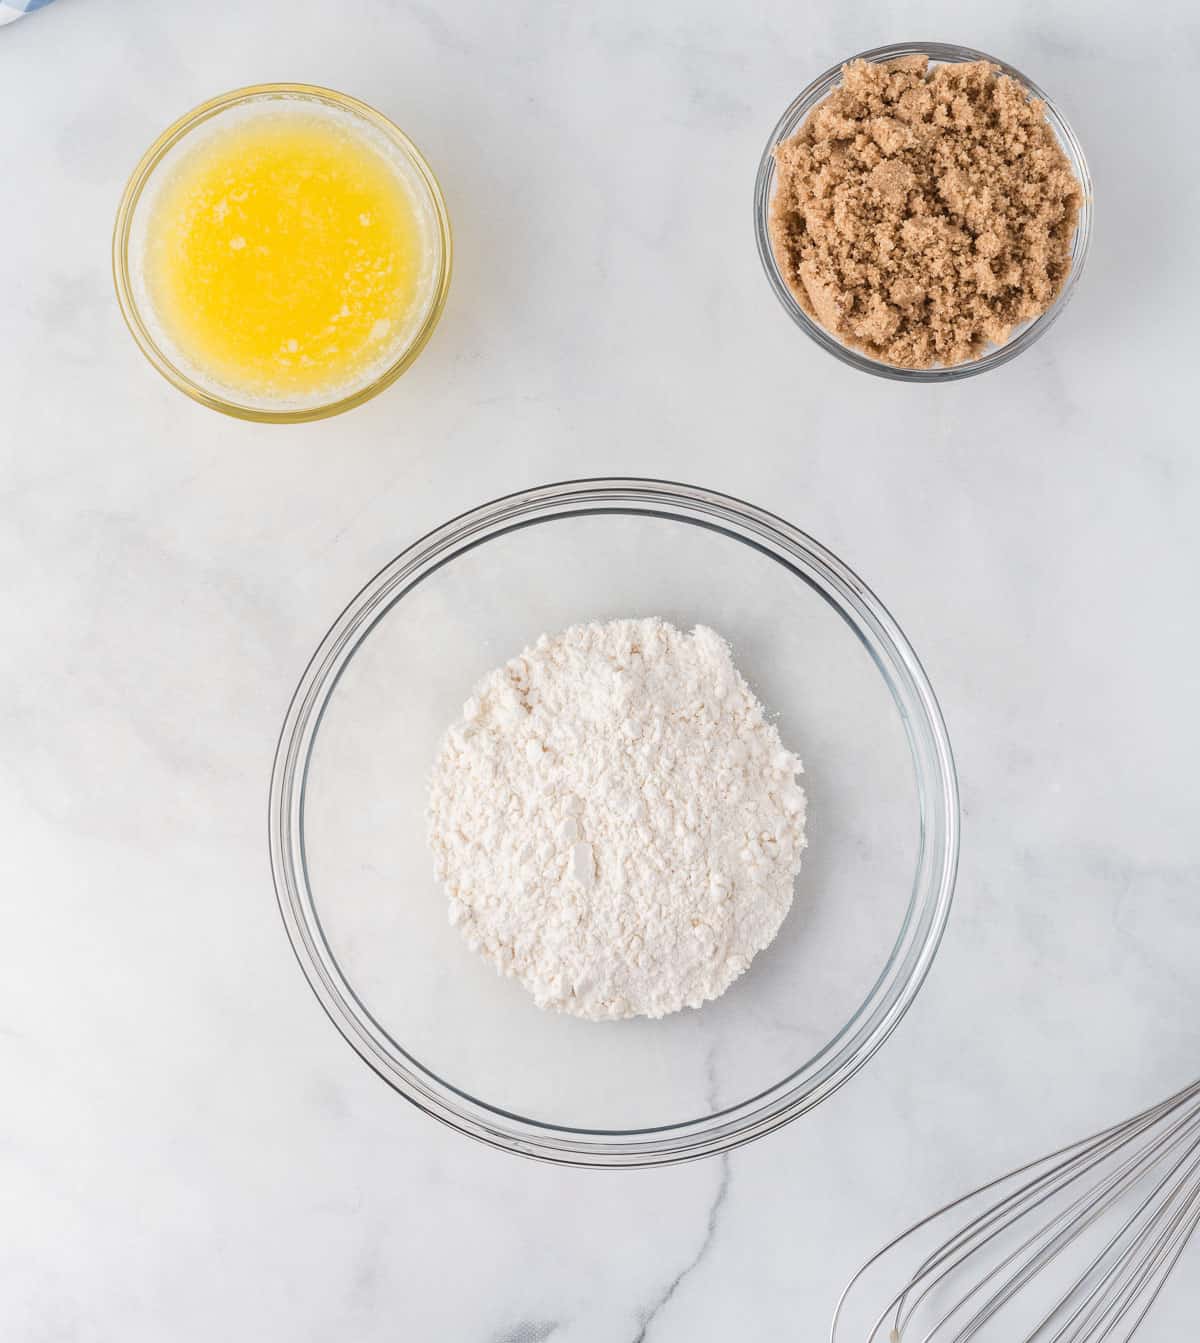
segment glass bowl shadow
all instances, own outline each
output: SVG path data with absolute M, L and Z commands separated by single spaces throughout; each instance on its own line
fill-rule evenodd
M 792 102 L 773 129 L 760 160 L 754 191 L 754 224 L 758 254 L 773 292 L 793 322 L 823 349 L 851 367 L 891 380 L 919 383 L 944 382 L 970 377 L 1000 367 L 1021 354 L 1050 329 L 1066 306 L 1084 269 L 1093 231 L 1093 184 L 1082 145 L 1063 113 L 1039 86 L 1011 65 L 983 52 L 951 44 L 911 42 L 876 48 L 847 57 L 813 81 Z M 776 177 L 775 147 L 796 133 L 816 106 L 840 83 L 842 66 L 853 60 L 884 62 L 910 55 L 926 55 L 933 63 L 991 62 L 1044 102 L 1047 119 L 1082 188 L 1083 200 L 1071 246 L 1071 269 L 1059 294 L 1047 311 L 1018 328 L 1003 345 L 991 347 L 978 357 L 955 365 L 913 369 L 888 364 L 850 346 L 831 333 L 801 306 L 782 273 L 770 239 L 769 218 Z
M 270 854 L 280 910 L 297 959 L 325 1012 L 364 1061 L 415 1106 L 459 1131 L 513 1153 L 578 1166 L 650 1167 L 724 1152 L 798 1118 L 837 1090 L 871 1058 L 909 1008 L 933 960 L 950 910 L 959 844 L 958 793 L 950 744 L 932 689 L 901 629 L 865 585 L 818 542 L 769 512 L 704 489 L 652 480 L 608 479 L 554 484 L 498 499 L 450 521 L 407 548 L 363 588 L 327 633 L 296 689 L 279 740 L 270 793 Z M 590 1022 L 538 1010 L 517 982 L 497 976 L 450 928 L 425 838 L 425 789 L 439 740 L 479 678 L 546 632 L 584 620 L 656 614 L 684 628 L 708 623 L 731 641 L 738 665 L 806 766 L 810 839 L 793 904 L 778 938 L 719 1000 L 657 1021 Z

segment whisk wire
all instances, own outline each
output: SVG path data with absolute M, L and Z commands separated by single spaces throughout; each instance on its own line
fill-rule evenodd
M 1200 1139 L 1195 1139 L 1140 1205 L 1117 1230 L 1051 1312 L 1031 1335 L 1036 1338 L 1071 1301 L 1076 1293 L 1093 1277 L 1147 1210 L 1152 1208 L 1157 1197 L 1179 1168 L 1186 1163 L 1200 1145 Z M 1113 1277 L 1103 1277 L 1054 1336 L 1050 1343 L 1072 1343 L 1084 1335 L 1083 1330 L 1103 1303 L 1106 1294 L 1119 1285 L 1129 1266 L 1136 1263 L 1134 1256 L 1158 1223 L 1155 1214 L 1125 1249 Z M 1068 1336 L 1070 1328 L 1087 1311 L 1082 1327 Z M 1167 1149 L 1150 1149 L 1156 1160 Z M 1190 1129 L 1174 1141 L 1182 1141 Z M 1194 1130 L 1196 1116 L 1190 1116 Z M 1116 1195 L 1105 1202 L 1115 1202 Z M 1094 1302 L 1093 1310 L 1087 1309 Z
M 1148 1281 L 1152 1280 L 1157 1269 L 1166 1259 L 1182 1233 L 1189 1234 L 1189 1210 L 1200 1195 L 1200 1184 L 1196 1181 L 1200 1170 L 1200 1157 L 1195 1157 L 1163 1202 L 1164 1211 L 1183 1193 L 1179 1208 L 1168 1218 L 1158 1236 L 1150 1237 L 1157 1224 L 1155 1220 L 1149 1221 L 1132 1245 L 1114 1280 L 1114 1287 L 1104 1307 L 1105 1297 L 1098 1301 L 1069 1342 L 1086 1337 L 1085 1329 L 1102 1329 L 1101 1338 L 1110 1334 L 1133 1307 Z M 1188 1153 L 1200 1152 L 1200 1139 L 1196 1139 Z
M 941 1218 L 982 1195 L 1069 1153 L 1088 1154 L 1079 1150 L 1140 1126 L 1147 1127 L 1162 1115 L 1200 1092 L 1200 1080 L 1137 1115 L 1078 1140 L 996 1178 L 944 1205 L 912 1225 L 889 1242 L 866 1262 L 850 1280 L 837 1302 L 832 1323 L 831 1340 L 835 1338 L 838 1324 L 852 1290 L 864 1276 L 888 1254 L 909 1238 Z M 910 1285 L 894 1299 L 877 1323 L 871 1337 L 881 1327 L 889 1311 L 912 1290 L 911 1280 Z M 933 1258 L 935 1262 L 952 1251 L 944 1246 Z M 969 1228 L 952 1239 L 951 1244 L 970 1233 Z
M 1072 1143 L 1000 1176 L 946 1204 L 910 1226 L 877 1251 L 852 1277 L 836 1303 L 831 1330 L 831 1343 L 835 1343 L 838 1325 L 850 1294 L 866 1274 L 889 1254 L 912 1236 L 956 1209 L 1050 1161 L 1083 1148 L 1092 1142 L 1104 1140 L 1136 1124 L 1147 1115 L 1166 1108 L 1174 1098 L 1169 1098 L 1146 1112 Z M 972 1235 L 972 1223 L 926 1261 L 908 1285 L 893 1299 L 875 1324 L 869 1337 L 873 1338 L 882 1326 L 891 1310 L 904 1301 L 926 1268 L 941 1261 L 952 1252 L 956 1242 Z M 1002 1202 L 994 1212 L 999 1212 L 1008 1201 L 1038 1184 L 1045 1177 L 1040 1177 Z M 899 1327 L 891 1332 L 898 1337 Z
M 1191 1217 L 1181 1227 L 1169 1256 L 1165 1257 L 1157 1273 L 1157 1279 L 1143 1307 L 1123 1341 L 1129 1343 L 1153 1307 L 1179 1259 L 1195 1231 L 1200 1224 L 1200 1190 L 1193 1198 L 1197 1205 Z M 1097 1342 L 1101 1343 L 1109 1336 L 1107 1332 Z
M 1116 1198 L 1128 1182 L 1139 1177 L 1141 1166 L 1151 1159 L 1152 1152 L 1130 1157 L 1124 1165 L 1110 1174 L 1097 1190 L 1088 1191 L 1015 1249 L 960 1298 L 925 1336 L 929 1341 L 975 1296 L 1041 1240 L 1050 1242 L 1019 1271 L 1008 1278 L 965 1327 L 959 1339 L 968 1340 L 1035 1274 L 1055 1257 L 1103 1211 L 1106 1204 L 1097 1209 L 1094 1215 L 1073 1228 L 1073 1234 L 1056 1238 L 1052 1233 L 1097 1195 L 1118 1184 Z M 1080 1152 L 1002 1201 L 995 1210 L 980 1216 L 964 1230 L 972 1237 L 1000 1213 L 1006 1214 L 990 1234 L 981 1239 L 923 1290 L 906 1315 L 896 1319 L 896 1331 L 901 1333 L 923 1300 L 947 1275 L 1031 1212 L 1043 1205 L 1151 1126 L 1134 1122 L 1129 1126 L 1122 1126 L 1116 1137 L 1102 1137 L 1096 1150 Z M 1038 1192 L 1037 1187 L 1046 1180 L 1052 1183 L 1024 1208 L 1018 1209 L 1024 1189 Z M 1062 1179 L 1052 1182 L 1059 1171 L 1064 1172 Z M 920 1270 L 909 1286 L 920 1281 Z
M 1095 1151 L 1084 1150 L 1042 1173 L 970 1223 L 948 1243 L 948 1247 L 963 1248 L 978 1237 L 977 1243 L 947 1266 L 927 1284 L 905 1312 L 897 1309 L 895 1331 L 901 1333 L 920 1305 L 949 1274 L 1027 1215 L 1048 1202 L 1152 1123 L 1148 1119 L 1144 1125 L 1133 1128 L 1134 1120 L 1099 1134 L 1100 1145 Z M 1073 1210 L 1073 1204 L 1040 1232 L 1020 1246 L 990 1272 L 959 1303 L 959 1307 L 997 1276 L 1037 1239 L 1051 1231 L 1053 1227 Z M 930 1269 L 945 1260 L 946 1250 L 925 1259 L 898 1300 L 901 1305 Z M 1062 1153 L 1055 1153 L 1041 1161 L 1050 1161 Z
M 866 1274 L 923 1231 L 990 1193 L 997 1197 L 922 1259 L 870 1328 L 866 1343 L 874 1343 L 891 1318 L 890 1338 L 895 1341 L 933 1306 L 936 1289 L 953 1286 L 953 1298 L 923 1335 L 921 1343 L 969 1343 L 1041 1275 L 1070 1250 L 1071 1282 L 1029 1333 L 1021 1332 L 1022 1343 L 1117 1343 L 1118 1332 L 1127 1326 L 1120 1343 L 1133 1339 L 1200 1223 L 1200 1083 L 1199 1079 L 1134 1116 L 1022 1166 L 941 1207 L 894 1238 L 854 1275 L 836 1305 L 830 1338 L 835 1343 L 850 1298 Z M 1011 1251 L 1002 1239 L 1018 1225 L 1041 1212 L 1040 1224 Z M 1103 1246 L 1094 1253 L 1081 1238 L 1109 1214 Z M 952 1280 L 977 1263 L 977 1280 L 954 1285 Z M 953 1322 L 973 1305 L 973 1311 L 958 1325 Z M 1132 1212 L 1124 1210 L 1128 1200 L 1137 1200 Z M 1120 1220 L 1115 1231 L 1107 1231 L 1114 1217 Z M 1088 1257 L 1082 1272 L 1073 1266 Z
M 1144 1175 L 1169 1151 L 1185 1139 L 1188 1131 L 1181 1122 L 1128 1159 L 1094 1188 L 1086 1192 L 1055 1219 L 1046 1230 L 1063 1223 L 1063 1227 L 1006 1285 L 1006 1290 L 993 1299 L 993 1309 L 960 1336 L 963 1343 L 974 1336 L 983 1323 L 1080 1237 L 1141 1180 Z M 1136 1219 L 1136 1213 L 1068 1289 L 1049 1317 L 1028 1336 L 1031 1341 L 1042 1335 L 1044 1327 L 1067 1307 L 1103 1262 L 1112 1246 L 1117 1244 L 1130 1223 Z M 1157 1190 L 1146 1199 L 1146 1207 L 1152 1202 Z

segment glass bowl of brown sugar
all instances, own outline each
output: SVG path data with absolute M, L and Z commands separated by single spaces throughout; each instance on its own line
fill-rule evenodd
M 825 71 L 795 98 L 772 131 L 760 161 L 755 188 L 755 231 L 760 260 L 779 301 L 798 328 L 843 363 L 881 377 L 910 382 L 940 382 L 969 377 L 1011 361 L 1048 331 L 1068 303 L 1085 265 L 1093 228 L 1092 182 L 1083 148 L 1068 120 L 1040 87 L 1013 66 L 977 50 L 949 44 L 910 42 L 864 51 Z

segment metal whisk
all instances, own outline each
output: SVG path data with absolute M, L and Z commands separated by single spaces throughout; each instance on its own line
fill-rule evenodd
M 849 1283 L 835 1310 L 830 1343 L 898 1343 L 964 1343 L 972 1339 L 1003 1338 L 1006 1343 L 1118 1343 L 1135 1335 L 1200 1221 L 1200 1080 L 1132 1118 L 991 1181 L 915 1224 L 878 1252 Z M 925 1254 L 878 1317 L 848 1332 L 853 1308 L 867 1300 L 866 1275 L 898 1263 L 910 1265 L 923 1236 L 953 1221 L 961 1223 L 956 1231 Z M 995 1199 L 962 1223 L 989 1193 Z

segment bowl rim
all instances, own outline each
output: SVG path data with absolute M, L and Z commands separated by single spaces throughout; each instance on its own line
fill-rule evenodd
M 323 1010 L 356 1052 L 389 1085 L 426 1114 L 491 1146 L 551 1163 L 596 1167 L 650 1167 L 720 1154 L 777 1129 L 825 1100 L 860 1070 L 896 1028 L 924 982 L 946 927 L 954 890 L 960 839 L 959 794 L 953 755 L 940 708 L 924 670 L 896 621 L 860 579 L 820 543 L 773 513 L 723 493 L 659 479 L 621 477 L 568 480 L 508 494 L 457 515 L 412 543 L 368 581 L 331 625 L 298 681 L 278 737 L 269 790 L 268 842 L 278 906 L 294 954 Z M 919 842 L 912 889 L 900 932 L 883 970 L 853 1015 L 823 1047 L 780 1082 L 715 1114 L 648 1128 L 590 1130 L 531 1119 L 491 1105 L 456 1088 L 406 1053 L 358 998 L 325 940 L 309 880 L 304 845 L 305 788 L 312 747 L 330 697 L 358 647 L 387 612 L 424 579 L 461 554 L 516 529 L 564 518 L 607 514 L 648 516 L 697 525 L 748 545 L 778 562 L 809 585 L 841 615 L 867 650 L 887 684 L 908 736 L 920 813 Z
M 125 323 L 146 360 L 171 384 L 197 402 L 233 417 L 260 423 L 298 423 L 327 418 L 360 405 L 388 387 L 414 362 L 433 334 L 446 304 L 453 268 L 453 239 L 448 211 L 438 179 L 421 151 L 407 134 L 377 109 L 357 98 L 320 85 L 280 82 L 243 86 L 212 97 L 182 115 L 159 134 L 142 155 L 124 187 L 114 222 L 112 240 L 112 275 L 118 303 Z M 144 191 L 166 155 L 190 133 L 218 115 L 249 103 L 291 97 L 321 102 L 361 118 L 385 135 L 406 158 L 429 193 L 435 214 L 436 280 L 428 311 L 412 339 L 387 367 L 365 384 L 351 392 L 311 406 L 283 409 L 248 405 L 219 394 L 193 378 L 172 359 L 155 338 L 143 317 L 134 289 L 129 249 L 134 216 Z
M 890 380 L 914 383 L 938 383 L 971 377 L 1005 365 L 1040 339 L 1061 316 L 1084 269 L 1090 249 L 1093 226 L 1093 182 L 1083 146 L 1061 109 L 1038 84 L 1007 62 L 979 50 L 954 44 L 914 41 L 886 45 L 852 54 L 817 77 L 794 98 L 772 129 L 760 159 L 754 187 L 754 224 L 757 252 L 771 288 L 792 321 L 823 349 L 850 367 Z M 1071 246 L 1071 267 L 1061 291 L 1048 309 L 1016 331 L 1003 345 L 990 348 L 977 358 L 956 365 L 914 369 L 888 364 L 850 346 L 825 329 L 801 306 L 781 273 L 770 238 L 769 217 L 775 177 L 774 152 L 778 145 L 797 131 L 812 110 L 839 84 L 843 66 L 855 59 L 878 63 L 910 55 L 925 55 L 938 64 L 985 60 L 1022 84 L 1032 96 L 1045 103 L 1046 116 L 1080 184 L 1083 196 Z

